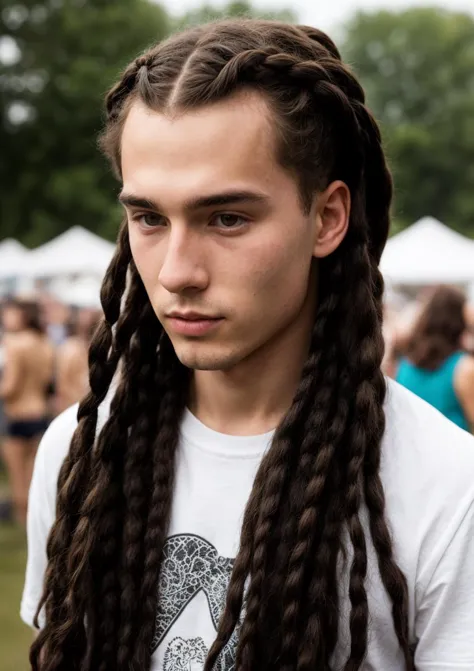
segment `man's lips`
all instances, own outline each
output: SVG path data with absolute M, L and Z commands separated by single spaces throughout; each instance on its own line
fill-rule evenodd
M 216 327 L 222 320 L 222 318 L 205 315 L 193 312 L 184 313 L 172 312 L 167 317 L 171 330 L 180 335 L 194 336 L 194 337 L 204 335 Z
M 219 317 L 202 313 L 190 311 L 185 311 L 181 312 L 177 311 L 173 311 L 167 314 L 167 318 L 175 318 L 187 321 L 194 321 L 209 320 L 218 319 Z

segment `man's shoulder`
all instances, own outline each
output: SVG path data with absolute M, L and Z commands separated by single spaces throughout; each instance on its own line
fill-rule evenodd
M 407 504 L 437 508 L 439 503 L 448 512 L 459 506 L 470 505 L 474 499 L 474 437 L 451 422 L 434 408 L 395 382 L 389 380 L 386 403 L 386 431 L 383 443 L 382 462 L 384 484 L 398 500 L 402 496 Z
M 67 453 L 71 439 L 77 426 L 77 419 L 78 403 L 65 410 L 54 419 L 49 426 L 42 439 L 39 449 L 49 461 L 62 461 Z
M 64 411 L 53 420 L 42 438 L 38 451 L 38 460 L 43 462 L 46 472 L 52 473 L 54 477 L 55 482 L 61 466 L 68 453 L 73 436 L 78 424 L 78 419 L 77 419 L 79 404 L 75 404 Z M 108 399 L 99 408 L 97 427 L 97 432 L 99 432 L 108 417 L 110 405 Z
M 389 442 L 395 442 L 399 448 L 419 451 L 432 457 L 442 457 L 456 454 L 460 458 L 465 458 L 474 465 L 474 437 L 451 422 L 432 406 L 393 380 L 388 380 L 386 402 L 385 408 L 387 425 L 387 438 Z

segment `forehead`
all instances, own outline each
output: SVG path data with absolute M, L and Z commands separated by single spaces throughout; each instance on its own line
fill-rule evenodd
M 271 113 L 264 99 L 257 94 L 243 92 L 231 98 L 197 109 L 173 115 L 153 111 L 140 102 L 136 102 L 131 108 L 123 128 L 121 146 L 123 182 L 126 190 L 145 192 L 161 190 L 183 189 L 189 194 L 189 190 L 215 190 L 231 181 L 236 185 L 252 184 L 263 188 L 276 182 L 283 171 L 277 163 Z

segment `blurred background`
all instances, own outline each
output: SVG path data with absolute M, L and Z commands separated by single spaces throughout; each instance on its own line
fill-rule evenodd
M 470 371 L 468 357 L 474 353 L 474 19 L 474 0 L 447 0 L 438 6 L 407 0 L 287 0 L 203 4 L 195 0 L 0 0 L 0 455 L 0 671 L 27 671 L 27 650 L 32 636 L 18 616 L 26 555 L 24 523 L 29 482 L 36 447 L 49 419 L 82 396 L 87 386 L 87 346 L 100 314 L 99 286 L 112 255 L 121 213 L 116 201 L 118 186 L 97 149 L 97 136 L 103 123 L 102 100 L 121 68 L 148 45 L 185 26 L 228 15 L 272 17 L 317 26 L 331 35 L 362 81 L 370 105 L 380 123 L 395 184 L 392 234 L 381 263 L 386 282 L 384 335 L 386 340 L 385 371 L 425 398 L 466 430 L 472 430 L 474 395 L 467 376 L 459 382 L 459 369 Z M 19 359 L 25 372 L 19 378 Z

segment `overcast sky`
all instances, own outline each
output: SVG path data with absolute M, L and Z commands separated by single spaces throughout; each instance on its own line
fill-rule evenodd
M 412 6 L 430 6 L 437 5 L 448 9 L 470 11 L 474 16 L 474 0 L 423 0 L 253 0 L 254 6 L 265 8 L 291 8 L 296 11 L 301 22 L 326 30 L 330 29 L 345 21 L 357 10 L 370 10 L 378 8 L 401 9 Z M 197 7 L 203 4 L 202 0 L 160 0 L 172 13 L 179 13 L 188 9 Z M 209 0 L 209 5 L 222 6 L 227 4 L 226 0 Z

